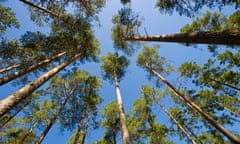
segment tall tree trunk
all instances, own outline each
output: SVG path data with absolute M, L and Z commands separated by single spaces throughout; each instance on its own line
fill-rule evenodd
M 154 100 L 164 112 L 165 113 L 170 117 L 170 118 L 177 126 L 186 136 L 191 143 L 193 144 L 197 144 L 194 139 L 190 136 L 183 126 L 173 117 L 174 116 L 170 114 L 172 113 L 169 113 L 167 109 L 159 102 L 154 98 L 153 97 Z
M 230 139 L 233 143 L 240 144 L 240 139 L 233 134 L 225 128 L 220 124 L 215 121 L 212 117 L 205 112 L 197 105 L 187 97 L 182 94 L 171 84 L 161 75 L 149 66 L 146 63 L 145 66 L 148 70 L 154 74 L 164 83 L 174 92 L 176 96 L 177 96 L 181 99 L 184 100 L 185 104 L 186 102 L 188 106 L 197 112 L 206 120 L 213 126 L 222 133 Z
M 199 32 L 185 33 L 169 34 L 165 35 L 147 36 L 139 36 L 127 38 L 124 38 L 124 40 L 131 41 L 149 41 L 168 42 L 188 43 L 203 44 L 215 44 L 234 45 L 240 45 L 240 29 L 230 29 L 228 30 L 219 31 L 213 32 Z
M 44 139 L 48 133 L 49 131 L 52 127 L 59 116 L 64 108 L 69 99 L 72 95 L 73 93 L 76 89 L 76 87 L 72 89 L 66 97 L 66 98 L 62 104 L 61 105 L 59 109 L 56 114 L 55 114 L 53 118 L 44 130 L 39 138 L 35 143 L 36 144 L 41 144 L 41 143 Z
M 123 106 L 122 99 L 120 91 L 120 89 L 117 76 L 116 72 L 114 70 L 114 77 L 115 87 L 117 100 L 119 112 L 120 121 L 121 125 L 122 137 L 123 144 L 130 144 L 130 138 L 126 123 L 126 118 Z
M 82 111 L 81 119 L 80 119 L 77 131 L 75 135 L 73 144 L 77 144 L 79 140 L 81 130 L 83 126 L 83 124 L 86 114 L 88 106 L 86 105 L 85 105 Z
M 83 55 L 82 53 L 78 53 L 70 58 L 59 65 L 41 76 L 28 84 L 21 88 L 11 95 L 7 97 L 0 101 L 0 117 L 2 116 L 10 110 L 16 105 L 20 102 L 25 99 L 29 96 L 38 88 L 46 82 L 52 77 L 56 74 L 61 70 L 63 69 L 74 61 L 76 60 Z
M 30 6 L 40 10 L 53 16 L 58 18 L 59 16 L 59 15 L 43 7 L 37 5 L 33 3 L 28 0 L 18 0 Z
M 5 73 L 3 72 L 9 71 L 22 65 L 20 64 L 13 64 L 13 65 L 5 67 L 5 68 L 0 69 L 0 73 Z
M 88 129 L 89 124 L 91 119 L 90 120 L 92 112 L 91 109 L 88 113 L 88 117 L 84 131 L 81 144 L 84 144 L 85 142 L 86 137 Z
M 19 144 L 25 144 L 25 142 L 28 136 L 32 133 L 34 129 L 37 125 L 39 121 L 35 121 L 33 125 L 29 128 L 27 132 L 19 142 Z
M 27 73 L 32 71 L 40 67 L 40 66 L 44 66 L 42 65 L 49 63 L 54 60 L 61 57 L 67 53 L 65 50 L 64 52 L 62 52 L 56 55 L 51 58 L 46 59 L 38 63 L 31 66 L 26 69 L 22 70 L 18 72 L 14 72 L 13 74 L 10 74 L 1 78 L 0 79 L 0 85 L 2 85 L 11 81 L 15 79 L 20 76 L 27 74 Z

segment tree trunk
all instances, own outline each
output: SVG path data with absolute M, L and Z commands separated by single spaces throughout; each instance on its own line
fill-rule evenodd
M 38 121 L 35 121 L 33 125 L 29 128 L 27 132 L 20 141 L 19 144 L 25 144 L 25 141 L 30 134 L 31 132 L 32 134 L 32 132 L 37 125 L 38 123 Z
M 49 131 L 52 127 L 59 116 L 64 108 L 69 99 L 72 95 L 76 88 L 76 87 L 72 89 L 66 97 L 66 98 L 62 104 L 61 105 L 59 109 L 56 114 L 55 114 L 53 118 L 44 130 L 39 138 L 35 143 L 36 144 L 41 144 L 41 143 L 44 139 L 48 133 Z
M 13 65 L 5 67 L 5 68 L 0 69 L 0 73 L 5 73 L 3 72 L 9 71 L 20 66 L 22 64 L 13 64 Z
M 169 113 L 165 107 L 159 102 L 154 98 L 153 97 L 154 100 L 159 106 L 170 118 L 177 126 L 186 136 L 191 143 L 193 144 L 197 144 L 194 140 L 188 133 L 182 125 L 170 114 L 172 113 Z
M 36 69 L 45 64 L 49 63 L 54 60 L 58 58 L 59 58 L 67 53 L 65 50 L 64 52 L 62 52 L 56 55 L 51 58 L 46 59 L 38 63 L 31 66 L 26 69 L 22 70 L 18 72 L 14 72 L 13 74 L 10 74 L 1 78 L 0 79 L 0 85 L 2 85 L 11 81 L 12 80 L 13 80 L 20 76 L 27 74 L 27 73 L 32 71 Z
M 77 144 L 79 139 L 81 130 L 83 125 L 84 119 L 86 115 L 87 109 L 87 105 L 85 105 L 82 111 L 81 119 L 80 119 L 78 127 L 76 134 L 74 138 L 74 140 L 73 144 Z
M 88 117 L 85 128 L 83 135 L 81 144 L 84 144 L 85 143 L 85 139 L 87 134 L 89 124 L 91 119 L 90 120 L 92 112 L 90 110 L 88 113 Z
M 120 89 L 117 76 L 115 70 L 114 72 L 114 77 L 115 85 L 117 100 L 119 111 L 120 121 L 121 125 L 122 137 L 123 144 L 130 144 L 130 138 L 126 123 L 126 119 L 124 110 L 123 106 L 122 99 L 120 92 Z
M 78 58 L 82 56 L 82 53 L 78 53 L 70 58 L 51 70 L 41 76 L 28 84 L 21 88 L 17 91 L 11 95 L 7 97 L 0 101 L 0 117 L 2 116 L 10 110 L 20 102 L 25 99 L 29 96 L 38 88 L 46 82 L 52 77 L 56 74 L 61 70 L 63 69 L 74 61 L 78 59 Z
M 236 116 L 236 117 L 240 117 L 240 114 L 235 112 L 228 108 L 224 106 L 223 107 L 224 109 L 230 113 Z
M 59 16 L 55 13 L 43 7 L 37 5 L 33 3 L 28 0 L 19 0 L 22 2 L 28 5 L 40 10 L 53 16 L 58 18 Z
M 218 123 L 210 116 L 205 112 L 197 105 L 187 97 L 182 94 L 171 84 L 162 76 L 157 72 L 146 64 L 147 65 L 145 65 L 147 69 L 154 74 L 163 82 L 174 92 L 176 96 L 177 96 L 181 99 L 183 99 L 185 103 L 187 103 L 188 106 L 197 112 L 206 120 L 218 130 L 230 139 L 233 143 L 240 144 L 240 139 L 234 135 L 229 131 L 222 126 L 222 125 Z
M 17 111 L 6 120 L 3 122 L 1 120 L 0 128 L 4 127 L 7 123 L 13 119 L 22 109 L 20 107 Z M 24 105 L 24 107 L 25 107 L 25 106 Z
M 183 33 L 169 34 L 165 35 L 147 36 L 139 36 L 127 38 L 122 39 L 124 40 L 131 41 L 149 41 L 168 42 L 188 43 L 201 44 L 214 44 L 233 45 L 240 45 L 240 29 L 230 29 L 228 30 L 219 31 L 213 32 L 201 32 Z

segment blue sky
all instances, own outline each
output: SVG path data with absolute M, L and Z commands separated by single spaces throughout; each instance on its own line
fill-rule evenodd
M 142 0 L 133 0 L 131 5 L 134 11 L 139 12 L 140 15 L 144 17 L 143 26 L 140 30 L 142 33 L 145 26 L 149 35 L 177 33 L 183 25 L 191 22 L 191 19 L 174 13 L 173 15 L 162 15 L 155 6 L 156 1 Z M 132 107 L 134 100 L 140 96 L 141 85 L 144 84 L 154 85 L 146 79 L 146 73 L 136 65 L 136 54 L 142 50 L 140 49 L 130 58 L 131 64 L 128 69 L 125 77 L 120 84 L 121 94 L 122 94 L 125 111 L 129 111 Z M 199 45 L 199 49 L 183 46 L 185 45 L 174 43 L 148 43 L 148 45 L 156 44 L 160 44 L 159 54 L 166 57 L 176 68 L 182 63 L 186 61 L 196 61 L 203 64 L 210 56 L 206 47 L 206 45 Z M 105 55 L 109 52 L 114 52 L 113 43 L 111 40 L 111 31 L 112 25 L 111 21 L 112 17 L 121 7 L 119 0 L 107 0 L 106 6 L 99 15 L 100 19 L 101 27 L 95 27 L 95 34 L 99 41 L 100 41 L 101 55 Z M 20 1 L 7 1 L 0 4 L 10 7 L 14 10 L 21 25 L 21 29 L 9 29 L 6 35 L 11 38 L 16 38 L 25 33 L 25 31 L 37 31 L 48 33 L 49 29 L 46 27 L 38 27 L 28 18 L 30 17 L 26 7 Z M 43 142 L 43 144 L 48 144 L 52 143 L 65 144 L 69 139 L 72 134 L 66 132 L 59 136 L 59 131 L 58 126 L 54 126 L 53 130 L 49 133 Z M 105 105 L 111 101 L 116 99 L 115 96 L 115 90 L 113 85 L 107 81 L 104 81 L 100 94 L 104 100 L 104 101 L 100 109 L 102 111 Z M 84 70 L 89 70 L 91 74 L 101 76 L 100 63 L 88 63 L 79 66 L 79 69 Z M 0 87 L 1 94 L 0 99 L 12 93 L 17 89 L 9 84 Z M 92 140 L 98 140 L 103 134 L 103 129 L 89 133 L 87 143 L 91 143 Z M 158 116 L 161 117 L 160 122 L 166 124 L 170 124 L 167 116 L 158 109 Z M 177 74 L 176 72 L 168 78 L 171 81 L 176 81 Z M 225 11 L 227 11 L 227 12 L 231 11 L 231 7 Z M 168 105 L 168 100 L 163 104 Z M 186 142 L 177 142 L 181 144 Z M 177 138 L 173 138 L 177 141 Z

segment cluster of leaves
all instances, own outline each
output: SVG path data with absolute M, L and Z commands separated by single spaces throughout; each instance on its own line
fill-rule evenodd
M 185 15 L 189 17 L 193 17 L 194 16 L 205 6 L 209 8 L 213 8 L 217 7 L 220 9 L 227 5 L 235 5 L 235 7 L 237 10 L 240 6 L 240 1 L 238 0 L 219 0 L 215 1 L 207 0 L 180 0 L 182 1 L 174 0 L 171 1 L 167 0 L 158 0 L 156 7 L 158 7 L 161 13 L 162 12 L 171 14 L 175 11 L 179 13 L 181 15 Z

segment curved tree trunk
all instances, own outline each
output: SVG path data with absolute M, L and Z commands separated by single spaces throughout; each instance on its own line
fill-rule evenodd
M 86 115 L 87 109 L 87 105 L 85 105 L 82 111 L 81 119 L 80 119 L 77 131 L 75 135 L 73 144 L 77 144 L 79 140 L 81 130 L 83 126 L 84 119 Z
M 56 55 L 51 58 L 46 59 L 38 63 L 31 66 L 26 69 L 22 70 L 18 72 L 14 72 L 13 74 L 10 74 L 1 78 L 0 79 L 0 85 L 2 85 L 11 81 L 17 78 L 18 77 L 19 77 L 28 73 L 29 72 L 30 72 L 36 69 L 45 64 L 49 63 L 54 60 L 61 57 L 67 53 L 65 50 L 64 52 L 62 52 Z
M 122 99 L 120 91 L 120 89 L 117 76 L 115 70 L 114 73 L 114 78 L 116 93 L 117 100 L 119 112 L 120 121 L 121 125 L 122 137 L 123 144 L 130 144 L 130 138 L 126 123 L 126 118 L 123 106 Z
M 171 113 L 169 113 L 167 109 L 159 102 L 154 98 L 153 97 L 154 100 L 164 112 L 165 113 L 169 116 L 171 120 L 175 123 L 180 130 L 185 134 L 189 141 L 191 141 L 192 144 L 197 144 L 194 139 L 190 136 L 183 126 L 175 119 Z
M 13 65 L 5 67 L 5 68 L 0 69 L 0 73 L 5 73 L 3 72 L 9 71 L 22 65 L 20 64 L 13 64 Z
M 183 99 L 186 104 L 191 108 L 197 112 L 206 120 L 213 126 L 222 133 L 230 139 L 233 143 L 240 144 L 240 139 L 233 134 L 225 128 L 220 124 L 215 121 L 212 117 L 205 112 L 197 105 L 187 97 L 182 94 L 171 84 L 162 76 L 157 72 L 149 66 L 146 64 L 145 66 L 148 70 L 154 74 L 164 83 L 174 92 L 176 96 L 177 96 L 181 99 Z
M 0 117 L 2 116 L 10 110 L 16 105 L 20 102 L 25 99 L 29 96 L 38 88 L 46 82 L 52 77 L 56 74 L 61 70 L 63 69 L 74 61 L 78 59 L 78 58 L 82 56 L 82 53 L 78 53 L 70 58 L 51 70 L 47 72 L 33 81 L 21 88 L 11 95 L 7 97 L 0 101 Z
M 124 38 L 124 40 L 129 41 L 148 41 L 167 42 L 189 43 L 200 44 L 215 44 L 234 45 L 240 45 L 240 29 L 230 29 L 228 30 L 219 31 L 213 32 L 199 32 L 185 33 L 169 34 L 165 35 L 147 36 L 139 36 L 127 38 Z
M 59 116 L 64 108 L 69 99 L 72 95 L 74 91 L 76 88 L 73 88 L 66 97 L 66 98 L 62 104 L 61 105 L 59 109 L 56 114 L 55 114 L 53 118 L 44 130 L 39 138 L 35 143 L 36 144 L 41 144 L 41 143 L 44 139 L 48 133 L 49 131 L 52 127 Z

